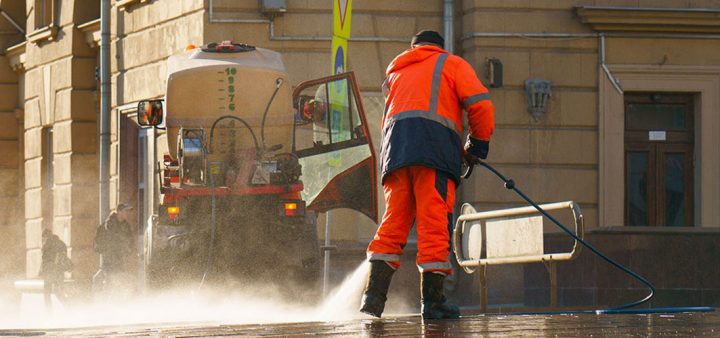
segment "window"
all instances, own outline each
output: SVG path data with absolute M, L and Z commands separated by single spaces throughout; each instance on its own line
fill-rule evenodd
M 50 26 L 54 23 L 54 2 L 57 0 L 35 0 L 35 7 L 34 5 L 35 13 L 35 28 L 36 30 L 44 28 Z
M 53 217 L 53 195 L 54 177 L 53 130 L 50 126 L 42 129 L 42 138 L 41 142 L 42 149 L 41 172 L 41 190 L 43 229 L 52 229 Z
M 42 43 L 48 41 L 52 41 L 57 36 L 58 28 L 55 24 L 55 20 L 56 14 L 59 9 L 56 3 L 57 0 L 35 0 L 33 9 L 34 15 L 34 31 L 27 34 L 27 38 L 28 42 L 35 43 Z
M 694 224 L 693 214 L 693 177 L 694 165 L 693 156 L 694 132 L 693 109 L 693 96 L 688 94 L 660 93 L 630 93 L 625 95 L 625 184 L 626 188 L 625 203 L 625 224 L 633 226 L 690 226 Z
M 337 146 L 344 143 L 364 138 L 358 113 L 357 104 L 347 78 L 338 79 L 304 87 L 297 99 L 298 108 L 295 120 L 296 124 L 295 132 L 296 150 L 301 151 L 314 149 L 319 150 Z

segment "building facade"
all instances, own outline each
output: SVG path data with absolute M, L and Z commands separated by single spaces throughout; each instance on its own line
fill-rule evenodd
M 496 107 L 496 128 L 488 160 L 538 202 L 577 201 L 583 210 L 587 238 L 601 240 L 616 256 L 639 255 L 633 266 L 660 279 L 670 298 L 684 296 L 671 290 L 690 289 L 702 305 L 720 304 L 720 275 L 700 272 L 700 264 L 718 267 L 720 254 L 720 133 L 720 56 L 720 3 L 710 0 L 414 1 L 354 1 L 348 67 L 358 78 L 374 140 L 379 140 L 383 100 L 380 88 L 388 62 L 408 47 L 411 36 L 423 28 L 444 32 L 452 26 L 453 52 L 467 59 L 488 88 Z M 76 267 L 71 278 L 87 283 L 98 265 L 92 242 L 98 220 L 98 152 L 100 4 L 94 0 L 0 0 L 0 182 L 0 236 L 4 252 L 0 259 L 1 289 L 10 289 L 12 279 L 36 277 L 39 266 L 42 229 L 51 229 L 67 243 Z M 231 39 L 281 52 L 293 84 L 331 74 L 332 2 L 317 0 L 281 0 L 284 11 L 268 10 L 260 0 L 113 0 L 111 12 L 112 115 L 110 205 L 129 200 L 141 216 L 147 207 L 138 202 L 151 183 L 132 169 L 153 164 L 137 163 L 137 148 L 149 136 L 132 121 L 132 105 L 141 99 L 164 97 L 166 59 L 190 45 Z M 542 305 L 547 297 L 547 277 L 534 267 L 518 265 L 489 269 L 490 304 Z M 340 246 L 336 261 L 338 271 L 354 268 L 378 225 L 345 209 L 331 212 L 330 238 Z M 480 211 L 524 205 L 521 200 L 490 174 L 479 170 L 462 186 L 457 200 L 473 204 Z M 623 295 L 606 296 L 608 274 L 593 269 L 593 277 L 560 282 L 562 304 L 611 303 Z M 454 289 L 473 295 L 466 306 L 476 301 L 477 276 L 458 273 Z M 674 280 L 667 271 L 691 259 L 699 277 Z M 674 248 L 666 267 L 646 270 L 638 263 L 657 257 L 668 248 Z M 685 258 L 680 244 L 706 248 L 698 258 Z M 559 274 L 572 275 L 595 261 L 579 260 Z M 414 283 L 411 270 L 399 283 Z M 444 12 L 446 3 L 452 4 L 452 16 Z M 325 217 L 320 217 L 320 233 L 324 233 Z M 544 97 L 544 102 L 529 101 L 529 97 Z M 558 231 L 546 224 L 547 232 Z

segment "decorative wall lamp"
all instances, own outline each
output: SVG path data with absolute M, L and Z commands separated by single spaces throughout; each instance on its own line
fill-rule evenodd
M 548 105 L 552 94 L 550 81 L 539 78 L 533 78 L 525 81 L 525 88 L 528 99 L 528 110 L 532 115 L 535 121 L 538 121 L 541 115 L 547 112 Z

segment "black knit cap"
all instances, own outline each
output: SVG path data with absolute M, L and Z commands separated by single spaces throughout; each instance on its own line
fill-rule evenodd
M 439 46 L 444 48 L 444 38 L 437 32 L 428 30 L 424 30 L 419 32 L 412 38 L 411 42 L 411 46 L 420 43 L 431 43 Z

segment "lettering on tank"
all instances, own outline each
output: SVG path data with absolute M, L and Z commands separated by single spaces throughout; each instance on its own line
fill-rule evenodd
M 235 93 L 235 85 L 234 81 L 236 72 L 237 72 L 235 68 L 225 68 L 225 72 L 227 83 L 227 93 L 228 105 L 227 107 L 229 111 L 234 112 L 235 110 L 235 105 L 234 101 Z

